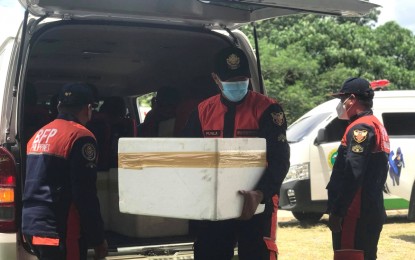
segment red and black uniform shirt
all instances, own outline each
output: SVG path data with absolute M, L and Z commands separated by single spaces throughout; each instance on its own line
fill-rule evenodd
M 240 102 L 231 102 L 227 100 L 220 94 L 212 97 L 200 103 L 196 111 L 191 114 L 187 123 L 183 131 L 183 135 L 189 137 L 222 138 L 262 137 L 266 139 L 267 163 L 267 168 L 256 188 L 264 193 L 264 201 L 270 200 L 272 196 L 279 193 L 281 185 L 288 171 L 289 165 L 290 150 L 286 137 L 287 122 L 283 111 L 280 105 L 273 100 L 261 94 L 250 91 Z
M 90 246 L 96 246 L 102 243 L 104 239 L 104 232 L 99 203 L 97 196 L 96 184 L 97 172 L 96 168 L 97 152 L 97 146 L 96 141 L 92 133 L 79 123 L 72 116 L 60 114 L 57 119 L 46 125 L 36 132 L 27 145 L 26 177 L 23 198 L 22 226 L 23 234 L 31 236 L 70 240 L 71 239 L 77 240 L 80 235 L 84 236 Z
M 342 217 L 348 214 L 355 214 L 355 217 L 384 217 L 385 211 L 383 197 L 383 192 L 388 170 L 388 155 L 390 150 L 388 134 L 383 126 L 370 110 L 359 114 L 354 118 L 346 130 L 338 150 L 338 154 L 335 162 L 330 180 L 327 186 L 328 192 L 328 212 Z M 352 208 L 352 201 L 361 207 L 353 208 L 354 213 L 349 210 Z M 355 198 L 356 194 L 359 194 L 360 198 Z

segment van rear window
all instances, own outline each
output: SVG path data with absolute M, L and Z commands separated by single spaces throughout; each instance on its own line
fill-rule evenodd
M 324 119 L 328 117 L 331 113 L 324 113 L 320 114 L 317 114 L 302 118 L 290 125 L 287 131 L 287 138 L 288 142 L 293 143 L 301 141 L 301 140 L 317 127 Z
M 389 135 L 399 136 L 404 135 L 415 135 L 415 113 L 382 113 L 383 123 Z

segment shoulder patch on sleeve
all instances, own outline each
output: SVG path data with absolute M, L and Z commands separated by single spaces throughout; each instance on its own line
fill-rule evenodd
M 285 120 L 284 121 L 284 116 L 283 112 L 272 112 L 271 115 L 274 123 L 278 125 L 278 126 L 282 126 L 283 125 Z
M 352 152 L 357 153 L 361 153 L 365 150 L 364 149 L 361 145 L 358 144 L 351 147 Z
M 364 129 L 355 129 L 353 132 L 353 138 L 357 143 L 361 143 L 365 141 L 367 138 L 368 131 Z
M 87 143 L 83 145 L 82 149 L 82 153 L 83 157 L 89 161 L 94 161 L 96 158 L 96 154 L 97 156 L 96 150 L 94 145 L 90 143 Z

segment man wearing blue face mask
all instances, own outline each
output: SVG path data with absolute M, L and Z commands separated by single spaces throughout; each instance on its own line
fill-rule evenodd
M 222 50 L 215 56 L 213 78 L 221 92 L 221 93 L 200 103 L 195 111 L 191 115 L 184 130 L 184 135 L 189 137 L 222 138 L 255 137 L 265 138 L 267 143 L 267 168 L 255 189 L 251 191 L 240 190 L 240 194 L 244 197 L 244 206 L 240 218 L 222 221 L 199 221 L 193 224 L 196 230 L 196 241 L 194 245 L 194 256 L 196 260 L 229 260 L 233 258 L 235 244 L 238 244 L 238 255 L 240 260 L 265 259 L 269 260 L 277 259 L 276 226 L 279 190 L 288 170 L 290 153 L 286 137 L 287 122 L 281 106 L 272 99 L 248 89 L 251 76 L 248 60 L 244 52 L 236 47 L 229 47 Z M 253 215 L 260 203 L 266 204 L 264 213 Z

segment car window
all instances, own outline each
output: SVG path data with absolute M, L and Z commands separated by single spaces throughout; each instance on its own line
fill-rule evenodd
M 336 118 L 331 121 L 325 128 L 325 142 L 339 142 L 344 134 L 348 125 L 348 121 L 346 120 L 341 120 L 336 117 Z
M 410 112 L 406 113 L 383 113 L 382 116 L 384 125 L 389 135 L 394 136 L 411 135 L 415 135 L 415 113 L 411 113 Z
M 290 143 L 299 142 L 313 130 L 314 130 L 317 125 L 321 123 L 324 119 L 328 117 L 331 113 L 324 113 L 320 114 L 317 114 L 306 117 L 304 117 L 290 125 L 287 131 L 287 139 Z

